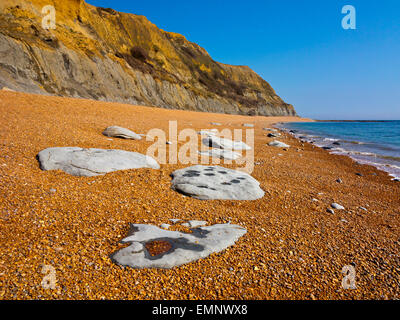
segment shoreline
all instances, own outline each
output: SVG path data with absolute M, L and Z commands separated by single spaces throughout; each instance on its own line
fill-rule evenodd
M 362 165 L 370 165 L 387 174 L 395 181 L 400 181 L 400 172 L 396 173 L 400 168 L 396 163 L 383 163 L 375 162 L 378 160 L 373 161 L 373 158 L 398 160 L 400 158 L 396 158 L 380 153 L 375 149 L 373 151 L 361 150 L 347 146 L 349 143 L 360 146 L 368 144 L 375 144 L 372 142 L 357 140 L 348 141 L 338 136 L 320 133 L 318 131 L 311 133 L 298 128 L 291 128 L 286 125 L 288 124 L 297 122 L 288 122 L 286 123 L 278 123 L 276 127 L 277 128 L 291 135 L 300 141 L 312 144 L 319 148 L 327 150 L 333 155 L 343 155 L 348 157 Z M 398 122 L 396 121 L 362 121 L 365 122 L 377 123 L 380 122 Z M 366 159 L 357 158 L 357 156 L 364 156 Z M 343 149 L 343 142 L 347 147 Z M 349 122 L 361 122 L 359 121 L 346 121 Z M 337 145 L 333 145 L 333 143 L 337 143 Z M 312 121 L 315 122 L 322 122 L 320 121 Z M 332 122 L 330 121 L 322 121 L 325 122 Z M 322 138 L 319 141 L 318 138 Z
M 389 122 L 400 121 L 398 120 L 313 120 L 316 122 L 352 122 L 369 123 L 374 123 Z
M 400 271 L 397 267 L 400 254 L 399 232 L 400 184 L 389 180 L 388 175 L 371 166 L 358 164 L 346 156 L 336 155 L 299 140 L 284 132 L 277 139 L 292 146 L 287 150 L 266 146 L 271 140 L 263 129 L 281 121 L 293 122 L 294 118 L 253 117 L 150 108 L 113 103 L 6 92 L 0 92 L 0 142 L 2 146 L 0 157 L 0 193 L 3 200 L 0 204 L 0 299 L 138 299 L 142 300 L 165 299 L 213 300 L 326 299 L 400 299 Z M 119 125 L 143 134 L 152 128 L 168 129 L 168 120 L 177 120 L 180 128 L 212 129 L 211 121 L 223 123 L 220 128 L 241 129 L 244 123 L 254 123 L 255 129 L 255 168 L 252 176 L 259 181 L 266 195 L 257 201 L 202 201 L 182 196 L 171 189 L 171 172 L 186 165 L 163 165 L 160 170 L 141 169 L 116 172 L 99 177 L 73 177 L 59 171 L 42 172 L 35 157 L 39 151 L 52 146 L 76 146 L 87 148 L 119 149 L 144 153 L 151 143 L 144 141 L 110 140 L 100 134 L 108 125 Z M 108 256 L 123 247 L 118 242 L 128 234 L 130 223 L 161 225 L 171 219 L 208 221 L 209 225 L 229 222 L 245 227 L 248 232 L 232 247 L 203 259 L 171 270 L 122 268 L 112 262 Z M 341 287 L 343 266 L 356 265 L 357 290 L 345 290 Z M 46 290 L 41 287 L 43 263 L 56 269 L 57 290 Z M 328 212 L 334 202 L 341 204 L 345 209 Z

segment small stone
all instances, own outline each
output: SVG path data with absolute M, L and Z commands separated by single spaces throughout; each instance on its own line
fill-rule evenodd
M 51 194 L 52 193 L 55 193 L 57 190 L 53 188 L 49 190 Z
M 362 207 L 359 208 L 364 211 L 368 211 L 366 208 Z
M 170 225 L 168 224 L 162 224 L 159 226 L 163 229 L 169 229 L 170 227 Z
M 357 176 L 363 177 L 363 174 L 359 173 L 356 173 Z
M 279 133 L 270 133 L 266 136 L 272 138 L 280 137 L 282 135 Z
M 213 129 L 209 130 L 202 130 L 198 132 L 199 135 L 206 136 L 216 136 L 218 133 L 218 129 Z
M 335 214 L 334 210 L 330 208 L 328 208 L 327 211 L 328 213 Z
M 270 146 L 282 148 L 289 148 L 290 146 L 282 142 L 278 141 L 274 141 L 267 144 Z
M 344 183 L 343 182 L 340 178 L 336 180 L 336 182 L 342 184 L 340 183 Z
M 336 203 L 332 203 L 331 205 L 333 209 L 342 210 L 346 209 L 341 205 Z
M 142 138 L 142 136 L 137 134 L 134 132 L 124 128 L 117 126 L 112 126 L 107 128 L 103 131 L 103 135 L 110 137 L 119 138 L 137 140 L 141 140 Z

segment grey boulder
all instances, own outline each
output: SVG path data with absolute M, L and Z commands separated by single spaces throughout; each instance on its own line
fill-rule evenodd
M 225 224 L 220 224 L 211 226 L 192 229 L 192 233 L 186 233 L 175 231 L 164 230 L 152 225 L 136 224 L 132 224 L 129 236 L 121 241 L 123 243 L 131 243 L 131 245 L 116 252 L 111 257 L 114 262 L 120 265 L 139 269 L 148 268 L 156 268 L 169 269 L 207 257 L 211 254 L 220 252 L 233 245 L 244 235 L 248 232 L 246 229 L 237 225 Z M 159 246 L 157 250 L 153 250 L 150 248 Z
M 267 136 L 271 138 L 274 138 L 279 137 L 282 135 L 279 133 L 269 133 Z
M 282 148 L 289 148 L 290 146 L 282 142 L 278 141 L 273 141 L 267 144 L 270 146 Z
M 140 140 L 142 139 L 142 135 L 137 134 L 134 132 L 124 128 L 117 126 L 112 126 L 107 128 L 103 131 L 103 135 L 110 137 L 128 139 L 136 140 Z
M 262 198 L 265 193 L 260 187 L 259 182 L 251 176 L 246 173 L 229 169 L 219 166 L 206 166 L 198 165 L 178 170 L 172 173 L 172 189 L 185 195 L 201 200 L 256 200 Z
M 61 170 L 73 176 L 94 176 L 103 175 L 112 172 L 122 170 L 145 168 L 159 169 L 160 167 L 156 160 L 151 157 L 138 153 L 119 150 L 86 149 L 75 147 L 66 147 L 64 148 L 49 148 L 42 151 L 38 154 L 38 159 L 41 169 L 46 171 L 55 170 Z
M 227 139 L 214 136 L 208 136 L 202 140 L 203 144 L 211 148 L 215 148 L 233 150 L 251 150 L 251 147 L 241 141 L 234 141 Z

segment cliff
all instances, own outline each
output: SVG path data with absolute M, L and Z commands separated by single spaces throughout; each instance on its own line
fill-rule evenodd
M 161 30 L 142 16 L 117 12 L 111 9 L 98 8 L 79 0 L 56 1 L 52 0 L 0 0 L 0 88 L 5 87 L 18 91 L 74 97 L 90 98 L 98 100 L 157 106 L 165 108 L 184 109 L 211 112 L 253 115 L 272 115 L 277 116 L 296 115 L 294 108 L 282 100 L 268 83 L 246 66 L 231 66 L 214 61 L 204 49 L 181 35 Z M 50 4 L 56 8 L 56 30 L 47 30 L 42 28 L 42 8 Z

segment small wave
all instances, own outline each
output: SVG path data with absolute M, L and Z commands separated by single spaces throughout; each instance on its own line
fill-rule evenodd
M 389 160 L 400 161 L 400 157 L 389 156 L 379 155 L 379 157 L 385 159 Z
M 356 141 L 351 141 L 343 140 L 343 142 L 351 144 L 362 145 L 368 144 L 366 142 Z
M 373 157 L 377 157 L 380 156 L 374 153 L 368 152 L 352 151 L 348 151 L 349 154 L 356 155 L 368 156 Z
M 400 166 L 389 164 L 387 166 L 395 169 L 400 170 Z
M 332 154 L 348 156 L 358 163 L 370 165 L 374 166 L 379 169 L 386 172 L 395 178 L 399 178 L 400 174 L 400 156 L 398 147 L 393 147 L 387 139 L 380 142 L 378 138 L 369 142 L 358 141 L 352 139 L 358 139 L 347 134 L 347 137 L 341 134 L 344 133 L 338 129 L 336 137 L 334 133 L 326 136 L 318 136 L 319 133 L 308 130 L 296 129 L 291 128 L 292 132 L 289 133 L 297 138 L 314 144 L 315 146 L 326 149 Z

